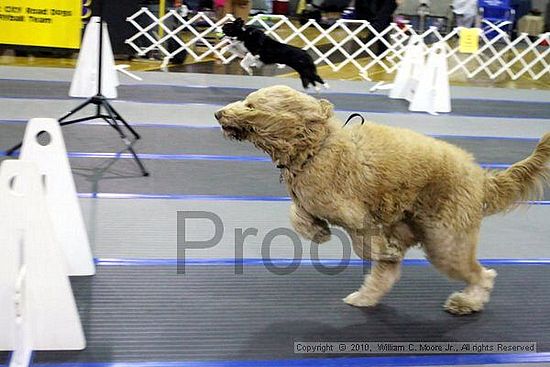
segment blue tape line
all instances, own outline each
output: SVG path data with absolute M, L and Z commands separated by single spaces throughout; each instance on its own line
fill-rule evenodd
M 158 154 L 140 153 L 142 154 L 137 154 L 140 159 L 151 160 L 190 160 L 213 161 L 229 161 L 252 162 L 272 162 L 268 157 L 256 156 L 242 156 L 220 155 L 183 154 Z M 66 154 L 70 158 L 88 158 L 111 159 L 134 159 L 133 155 L 129 153 L 96 153 L 74 152 L 70 152 Z M 0 151 L 0 156 L 7 156 L 6 151 Z M 19 153 L 17 152 L 11 155 L 14 157 L 18 157 Z
M 479 163 L 480 166 L 485 169 L 506 169 L 510 167 L 511 165 L 512 164 L 498 163 Z
M 396 367 L 419 366 L 454 365 L 495 364 L 508 364 L 541 363 L 550 362 L 550 353 L 531 353 L 529 354 L 483 354 L 461 355 L 414 355 L 383 357 L 371 357 L 315 358 L 284 360 L 264 360 L 198 361 L 149 362 L 117 362 L 67 363 L 56 363 L 55 366 L 64 367 L 320 367 L 357 367 L 392 366 Z M 52 367 L 52 364 L 44 363 L 32 363 L 36 367 Z
M 79 198 L 110 199 L 155 199 L 174 200 L 197 201 L 257 201 L 280 202 L 286 202 L 292 200 L 288 197 L 272 196 L 235 196 L 213 195 L 187 195 L 155 194 L 140 194 L 118 193 L 78 193 Z
M 474 140 L 493 140 L 516 141 L 533 142 L 537 142 L 541 139 L 534 137 L 520 137 L 498 136 L 481 136 L 463 135 L 441 134 L 425 134 L 434 138 L 443 139 L 447 139 L 451 140 L 455 139 Z
M 94 260 L 98 266 L 176 266 L 179 264 L 193 266 L 232 266 L 236 265 L 251 266 L 262 266 L 269 262 L 271 265 L 279 267 L 285 267 L 297 262 L 301 265 L 308 266 L 318 265 L 328 267 L 334 267 L 339 265 L 358 266 L 370 265 L 370 261 L 365 261 L 358 259 L 351 259 L 347 260 L 339 259 L 319 259 L 315 260 L 309 259 L 272 259 L 250 258 L 241 259 L 223 258 L 218 258 L 208 259 L 202 258 L 182 259 L 126 259 L 104 258 L 98 258 Z M 522 265 L 550 265 L 550 258 L 542 258 L 538 259 L 479 259 L 482 264 L 490 266 Z M 425 259 L 403 259 L 403 266 L 426 266 L 430 265 L 429 261 Z
M 149 160 L 183 160 L 230 161 L 259 162 L 272 162 L 268 157 L 256 156 L 242 156 L 220 155 L 189 154 L 156 154 L 140 153 L 142 154 L 137 154 L 139 158 Z M 129 153 L 93 153 L 71 152 L 67 154 L 69 158 L 110 158 L 133 159 L 134 157 Z
M 128 193 L 78 193 L 79 198 L 108 199 L 155 199 L 172 200 L 195 201 L 257 201 L 280 202 L 286 202 L 291 201 L 290 197 L 282 196 L 237 196 L 215 195 L 201 195 L 167 194 L 150 194 Z M 519 204 L 532 205 L 550 205 L 550 201 L 526 201 Z
M 545 206 L 550 205 L 550 201 L 538 200 L 534 200 L 532 201 L 522 202 L 522 204 L 531 205 L 536 205 Z

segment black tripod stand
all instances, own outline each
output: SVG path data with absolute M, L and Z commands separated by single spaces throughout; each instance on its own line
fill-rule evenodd
M 102 119 L 113 128 L 117 131 L 120 137 L 126 146 L 126 148 L 132 155 L 143 175 L 144 176 L 150 176 L 140 159 L 137 155 L 133 148 L 133 144 L 141 137 L 122 117 L 110 104 L 107 99 L 102 93 L 102 63 L 103 41 L 103 8 L 102 1 L 99 0 L 99 45 L 98 68 L 98 87 L 97 94 L 84 102 L 63 116 L 59 120 L 60 126 L 64 126 L 74 124 L 80 122 L 98 119 Z M 91 116 L 67 120 L 69 118 L 84 108 L 89 105 L 95 105 L 95 114 Z M 5 152 L 9 156 L 21 148 L 22 143 L 19 143 Z M 129 139 L 123 128 L 126 128 L 134 138 L 133 141 Z

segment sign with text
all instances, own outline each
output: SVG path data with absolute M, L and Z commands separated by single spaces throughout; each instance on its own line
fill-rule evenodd
M 468 53 L 472 54 L 477 52 L 479 49 L 479 43 L 480 29 L 476 28 L 464 28 L 460 30 L 459 53 Z
M 82 0 L 0 0 L 0 44 L 6 44 L 36 46 L 68 48 L 79 48 L 80 43 Z

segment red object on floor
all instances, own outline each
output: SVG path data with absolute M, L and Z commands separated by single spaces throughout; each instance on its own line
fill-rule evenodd
M 289 1 L 287 0 L 274 0 L 273 3 L 273 14 L 282 15 L 286 15 L 288 14 L 289 6 Z

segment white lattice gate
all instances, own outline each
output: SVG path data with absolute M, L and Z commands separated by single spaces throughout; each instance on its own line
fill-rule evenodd
M 269 15 L 269 22 L 264 15 L 258 15 L 250 19 L 247 24 L 263 28 L 268 35 L 283 43 L 292 44 L 310 51 L 317 65 L 326 64 L 335 72 L 351 64 L 363 78 L 368 79 L 369 71 L 376 66 L 388 73 L 394 72 L 403 57 L 405 47 L 411 35 L 418 35 L 412 27 L 403 27 L 393 24 L 379 33 L 367 21 L 341 19 L 325 29 L 312 19 L 300 27 L 283 15 Z M 447 34 L 442 34 L 434 26 L 419 35 L 428 44 L 440 41 L 445 42 L 449 61 L 449 76 L 460 71 L 470 79 L 484 73 L 493 80 L 504 73 L 514 80 L 526 76 L 536 80 L 550 75 L 550 32 L 544 33 L 535 38 L 523 33 L 513 40 L 502 28 L 502 24 L 496 25 L 484 20 L 484 27 L 497 33 L 488 38 L 484 32 L 480 32 L 480 49 L 475 53 L 470 55 L 458 54 L 459 44 L 460 28 L 456 28 Z M 231 14 L 217 21 L 210 18 L 204 13 L 198 13 L 186 19 L 174 10 L 167 13 L 160 19 L 144 7 L 127 19 L 138 31 L 126 41 L 140 56 L 157 49 L 165 56 L 165 64 L 178 53 L 185 52 L 197 62 L 209 57 L 215 57 L 225 64 L 233 61 L 237 57 L 227 52 L 228 40 L 221 37 L 221 28 L 224 23 L 235 20 Z M 387 49 L 378 55 L 373 51 L 373 45 L 378 42 L 384 43 Z M 164 32 L 164 36 L 159 38 L 154 35 L 159 26 Z M 170 50 L 165 46 L 170 39 L 175 46 Z M 366 34 L 372 34 L 367 39 Z M 170 28 L 167 24 L 174 24 Z

